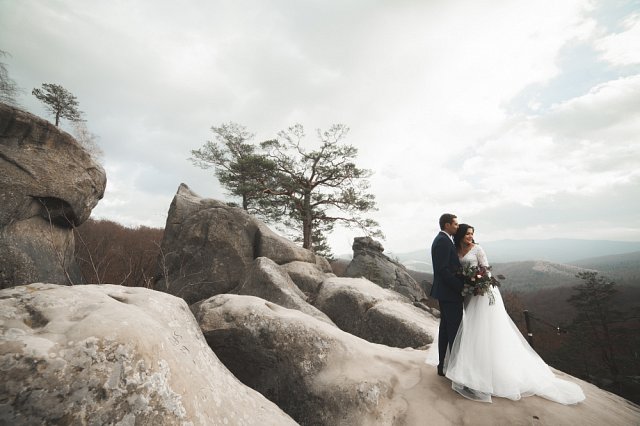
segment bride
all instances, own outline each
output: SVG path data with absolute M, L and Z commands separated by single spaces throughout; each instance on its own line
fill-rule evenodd
M 445 360 L 445 376 L 452 380 L 452 388 L 469 399 L 491 403 L 491 395 L 516 400 L 526 396 L 537 395 L 562 404 L 575 404 L 584 400 L 585 396 L 579 385 L 557 378 L 551 370 L 525 340 L 506 312 L 502 298 L 497 287 L 492 287 L 492 292 L 496 301 L 491 305 L 487 296 L 466 296 L 465 305 L 462 322 L 450 352 Z M 463 266 L 489 266 L 484 250 L 474 242 L 474 228 L 466 224 L 461 224 L 454 238 L 459 257 Z

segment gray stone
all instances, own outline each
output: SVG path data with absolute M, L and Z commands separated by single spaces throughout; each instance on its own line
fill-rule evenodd
M 75 245 L 73 232 L 69 229 L 53 225 L 39 216 L 17 221 L 0 228 L 0 287 L 6 288 L 27 283 L 37 282 L 46 277 L 50 282 L 67 285 L 81 283 L 83 279 L 75 259 L 74 251 Z
M 282 265 L 282 267 L 288 274 L 298 288 L 304 292 L 306 296 L 312 300 L 314 300 L 319 288 L 325 279 L 336 275 L 324 271 L 321 265 L 308 263 L 306 262 L 295 261 Z
M 203 199 L 189 189 L 185 184 L 181 184 L 171 204 L 167 220 L 158 264 L 162 266 L 154 288 L 181 297 L 191 304 L 216 294 L 225 293 L 242 284 L 255 259 L 259 257 L 267 257 L 279 264 L 300 261 L 316 263 L 316 257 L 313 253 L 274 233 L 264 224 L 243 210 L 212 199 Z
M 387 256 L 383 254 L 384 249 L 382 245 L 378 242 L 369 237 L 356 237 L 352 246 L 354 254 L 352 259 L 345 272 L 344 277 L 365 278 L 379 285 L 379 286 L 393 290 L 410 298 L 414 301 L 420 301 L 427 298 L 426 294 L 420 285 L 411 276 L 403 265 L 391 259 Z
M 256 296 L 287 308 L 299 310 L 320 320 L 328 323 L 334 325 L 332 321 L 323 313 L 313 306 L 307 303 L 307 297 L 296 285 L 291 279 L 285 270 L 268 258 L 262 257 L 258 257 L 254 262 L 253 266 L 242 284 L 231 292 L 235 294 Z M 311 267 L 316 265 L 309 264 Z
M 304 249 L 291 241 L 275 233 L 263 223 L 256 219 L 255 220 L 259 230 L 256 236 L 255 248 L 256 247 L 255 257 L 266 257 L 278 264 L 283 264 L 295 261 L 300 261 L 312 263 L 316 263 L 316 256 L 310 250 Z
M 595 386 L 557 371 L 554 372 L 562 378 L 579 384 L 585 392 L 586 401 L 572 408 L 534 396 L 515 401 L 495 397 L 492 404 L 481 404 L 461 397 L 451 389 L 451 382 L 436 375 L 436 367 L 425 364 L 425 351 L 393 348 L 368 342 L 296 310 L 291 310 L 255 297 L 232 295 L 218 295 L 192 307 L 207 341 L 224 364 L 242 381 L 275 402 L 301 425 L 354 426 L 393 425 L 402 426 L 425 425 L 509 425 L 538 423 L 553 425 L 635 425 L 640 415 L 640 408 L 625 399 L 599 389 Z M 431 333 L 437 329 L 434 323 Z
M 401 418 L 403 408 L 394 392 L 394 385 L 383 359 L 376 359 L 373 355 L 384 351 L 338 329 L 296 310 L 290 310 L 259 298 L 226 294 L 216 296 L 191 307 L 207 341 L 225 365 L 242 381 L 270 399 L 302 425 L 334 425 L 401 424 L 392 420 Z M 365 367 L 370 374 L 361 374 Z M 406 368 L 416 368 L 410 364 Z
M 325 258 L 321 256 L 317 255 L 316 256 L 316 265 L 320 270 L 321 271 L 325 273 L 333 274 L 333 270 L 329 261 Z
M 103 168 L 92 159 L 90 154 L 70 135 L 47 121 L 27 112 L 0 103 L 0 226 L 4 226 L 11 222 L 31 217 L 38 214 L 46 219 L 50 214 L 54 222 L 64 223 L 69 221 L 76 225 L 83 223 L 90 215 L 91 211 L 103 196 L 106 184 L 106 176 Z
M 158 262 L 161 267 L 160 281 L 156 282 L 154 288 L 183 298 L 190 304 L 219 293 L 225 293 L 242 283 L 254 259 L 254 241 L 258 228 L 252 218 L 240 209 L 231 207 L 213 199 L 203 199 L 192 192 L 183 184 L 179 189 L 170 206 Z
M 193 316 L 182 299 L 151 290 L 110 285 L 92 285 L 68 287 L 48 284 L 33 284 L 0 291 L 0 369 L 2 376 L 0 383 L 0 424 L 23 425 L 43 424 L 230 425 L 291 425 L 296 424 L 275 405 L 237 380 L 218 359 L 207 345 Z
M 388 346 L 422 348 L 432 343 L 434 336 L 430 331 L 437 322 L 436 318 L 429 312 L 414 306 L 408 298 L 390 290 L 384 289 L 365 279 L 335 277 L 326 279 L 320 288 L 314 303 L 316 307 L 322 311 L 341 329 L 371 342 L 383 344 Z
M 44 120 L 24 111 L 0 103 L 0 287 L 4 288 L 36 281 L 44 281 L 67 284 L 70 277 L 76 282 L 80 281 L 79 272 L 73 256 L 73 237 L 71 228 L 83 223 L 104 194 L 106 178 L 103 168 L 93 160 L 90 154 L 76 142 L 72 136 Z

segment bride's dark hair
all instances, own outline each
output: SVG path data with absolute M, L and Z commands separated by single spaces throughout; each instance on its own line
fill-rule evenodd
M 468 224 L 460 224 L 456 233 L 454 236 L 454 241 L 456 248 L 461 248 L 462 241 L 468 230 L 469 229 L 471 229 L 475 231 L 474 227 Z

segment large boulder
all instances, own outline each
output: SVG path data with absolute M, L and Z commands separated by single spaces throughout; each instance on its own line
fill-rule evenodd
M 284 269 L 283 269 L 273 261 L 265 257 L 259 257 L 254 262 L 253 266 L 242 284 L 233 290 L 232 293 L 243 295 L 249 295 L 259 297 L 285 307 L 299 310 L 329 324 L 334 325 L 332 321 L 323 313 L 307 302 L 307 297 L 295 284 Z M 311 267 L 316 265 L 309 264 Z
M 555 372 L 563 378 L 580 384 L 586 395 L 586 401 L 575 406 L 563 406 L 535 396 L 516 401 L 495 397 L 492 404 L 483 404 L 462 398 L 452 390 L 450 380 L 437 376 L 435 367 L 425 364 L 425 351 L 393 348 L 368 342 L 296 310 L 291 310 L 255 297 L 232 295 L 217 295 L 192 307 L 207 341 L 221 360 L 239 379 L 276 403 L 302 425 L 389 425 L 408 426 L 428 424 L 439 425 L 521 425 L 536 424 L 559 425 L 635 425 L 640 415 L 640 408 L 622 398 L 560 372 Z
M 361 351 L 366 342 L 296 310 L 290 310 L 256 297 L 225 294 L 216 296 L 191 307 L 207 341 L 223 363 L 244 383 L 260 392 L 276 404 L 302 425 L 335 425 L 394 424 L 393 419 L 400 418 L 404 409 L 401 399 L 394 395 L 394 387 L 388 373 L 395 368 L 393 364 L 384 367 L 380 360 L 366 366 L 373 358 Z M 372 346 L 365 348 L 378 354 L 386 351 Z M 419 370 L 415 370 L 416 376 L 420 375 Z
M 94 285 L 67 287 L 45 284 L 33 284 L 0 291 L 0 369 L 2 376 L 0 383 L 0 424 L 22 425 L 45 424 L 178 425 L 291 425 L 295 424 L 285 413 L 258 393 L 239 382 L 218 359 L 207 345 L 193 316 L 183 300 L 166 294 L 142 288 L 132 288 L 110 285 Z
M 315 299 L 319 289 L 325 279 L 336 275 L 331 272 L 326 272 L 322 265 L 313 264 L 306 262 L 294 261 L 281 266 L 288 274 L 299 289 L 303 291 L 306 296 L 312 300 Z
M 356 237 L 352 246 L 353 252 L 353 258 L 346 270 L 344 276 L 347 277 L 357 278 L 361 277 L 375 283 L 384 288 L 393 290 L 410 298 L 414 301 L 421 301 L 427 298 L 423 289 L 407 271 L 403 264 L 395 261 L 383 254 L 384 249 L 381 243 L 369 237 Z
M 45 120 L 24 111 L 4 104 L 0 105 L 0 288 L 29 283 L 35 281 L 45 281 L 66 284 L 79 281 L 79 271 L 73 257 L 74 242 L 71 228 L 82 224 L 89 216 L 93 208 L 103 196 L 106 184 L 105 171 L 73 137 Z
M 190 304 L 220 293 L 225 293 L 242 284 L 255 259 L 259 257 L 267 257 L 279 265 L 295 261 L 302 261 L 315 264 L 318 260 L 313 253 L 274 233 L 266 225 L 243 210 L 212 199 L 204 199 L 193 192 L 185 184 L 181 184 L 170 206 L 161 248 L 159 263 L 161 270 L 155 288 L 183 298 Z
M 317 264 L 316 256 L 310 250 L 304 249 L 291 241 L 277 234 L 259 220 L 255 219 L 259 231 L 256 235 L 255 248 L 256 248 L 255 257 L 266 257 L 272 260 L 278 264 L 284 264 L 296 261 L 302 261 Z
M 314 305 L 328 316 L 341 329 L 371 342 L 397 347 L 406 347 L 421 348 L 432 343 L 434 336 L 431 330 L 437 321 L 434 315 L 413 305 L 408 298 L 390 290 L 384 289 L 363 278 L 349 278 L 333 277 L 326 279 L 320 288 L 315 300 Z
M 69 228 L 56 226 L 39 216 L 29 218 L 17 221 L 0 228 L 0 288 L 6 288 L 27 283 L 39 282 L 46 278 L 48 281 L 59 284 L 75 284 L 83 282 L 83 278 L 76 262 L 74 253 L 75 247 L 74 233 Z

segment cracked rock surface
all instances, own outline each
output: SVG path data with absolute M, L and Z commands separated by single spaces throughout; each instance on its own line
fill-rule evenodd
M 425 364 L 425 350 L 402 349 L 371 343 L 296 310 L 288 309 L 256 297 L 226 294 L 215 296 L 191 307 L 209 344 L 221 359 L 238 378 L 276 403 L 301 425 L 346 426 L 373 426 L 460 425 L 487 426 L 502 425 L 619 426 L 635 424 L 640 416 L 640 408 L 633 403 L 559 371 L 554 372 L 564 379 L 579 383 L 586 395 L 586 401 L 575 406 L 564 406 L 536 396 L 526 397 L 519 401 L 497 398 L 490 404 L 467 400 L 451 389 L 451 381 L 437 375 L 435 366 Z
M 198 326 L 184 301 L 173 296 L 142 288 L 132 288 L 110 285 L 61 286 L 49 284 L 34 284 L 0 290 L 0 424 L 23 425 L 44 424 L 193 425 L 277 425 L 295 424 L 285 413 L 261 395 L 239 382 L 218 359 L 207 345 Z
M 73 256 L 74 246 L 72 226 L 78 226 L 88 219 L 92 210 L 103 196 L 106 184 L 105 171 L 73 137 L 47 121 L 25 111 L 0 103 L 0 288 L 42 281 L 64 284 L 81 282 L 80 273 Z
M 381 287 L 363 278 L 330 277 L 325 280 L 319 290 L 315 300 L 314 305 L 328 316 L 341 329 L 371 342 L 397 347 L 423 348 L 432 343 L 435 334 L 431 331 L 438 320 L 429 312 L 414 306 L 407 297 L 395 292 Z

